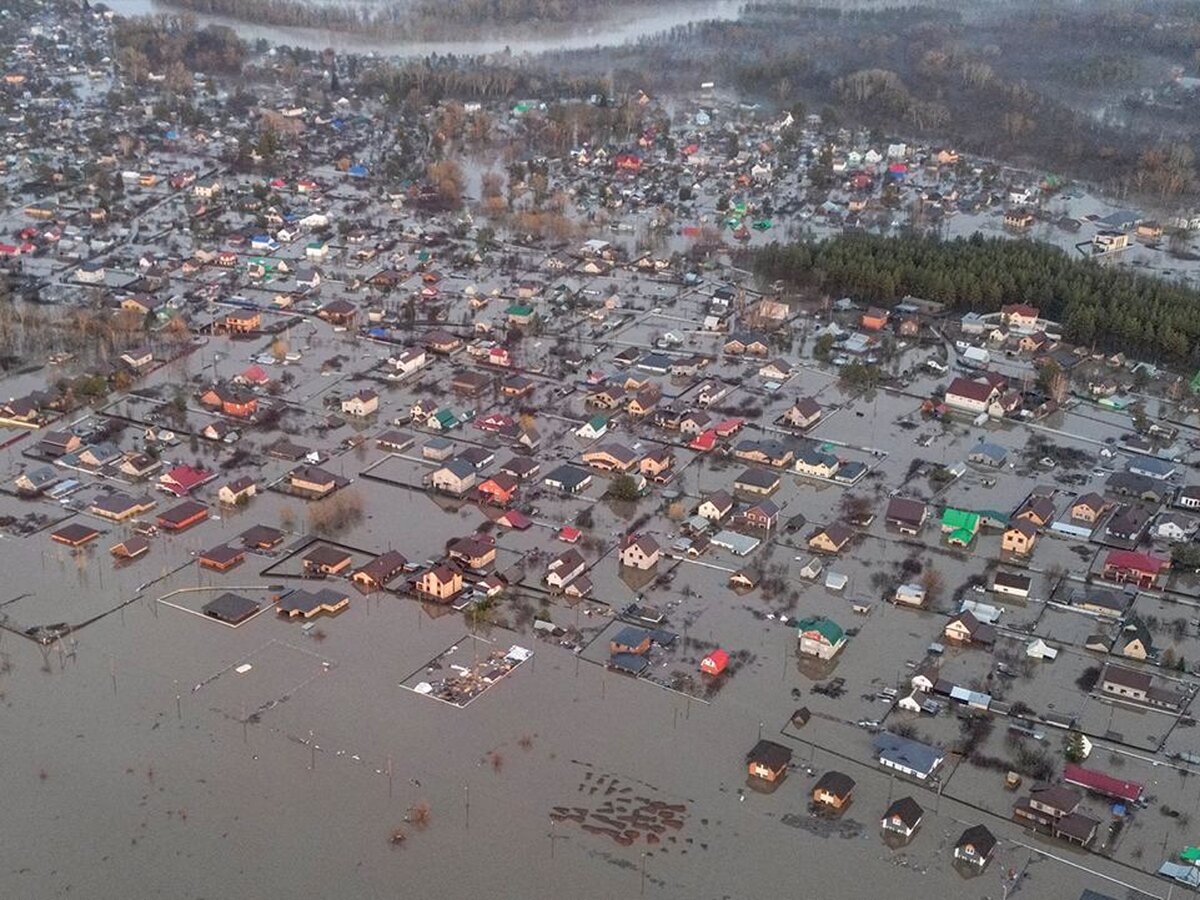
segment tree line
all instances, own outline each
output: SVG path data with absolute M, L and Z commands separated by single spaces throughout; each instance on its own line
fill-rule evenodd
M 115 27 L 114 42 L 122 69 L 133 81 L 141 82 L 150 73 L 167 74 L 182 73 L 182 82 L 168 85 L 178 92 L 190 88 L 191 73 L 199 71 L 209 74 L 238 74 L 246 58 L 246 46 L 229 27 L 214 25 L 198 28 L 195 19 L 189 15 L 176 16 L 151 16 L 119 18 Z
M 487 35 L 494 26 L 525 26 L 542 29 L 546 24 L 562 25 L 600 16 L 644 2 L 640 0 L 602 0 L 590 2 L 583 0 L 456 0 L 452 4 L 436 0 L 417 0 L 413 3 L 368 4 L 364 3 L 335 4 L 311 3 L 304 0 L 168 0 L 171 6 L 202 14 L 222 16 L 266 25 L 327 29 L 345 32 L 414 39 L 456 36 Z
M 1200 365 L 1200 291 L 1181 284 L 1074 257 L 1052 245 L 977 235 L 947 241 L 916 235 L 889 237 L 853 233 L 822 241 L 766 246 L 754 256 L 754 269 L 757 276 L 887 306 L 907 294 L 942 303 L 957 311 L 995 312 L 1008 303 L 1028 303 L 1039 308 L 1043 317 L 1061 323 L 1068 341 L 1178 365 Z

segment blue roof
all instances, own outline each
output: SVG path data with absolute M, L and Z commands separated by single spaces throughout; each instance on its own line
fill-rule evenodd
M 875 738 L 875 749 L 880 760 L 885 760 L 896 765 L 919 772 L 930 773 L 944 757 L 943 753 L 935 747 L 890 733 L 884 732 Z
M 635 675 L 639 675 L 649 667 L 649 661 L 644 657 L 636 654 L 626 653 L 616 653 L 610 655 L 609 665 L 613 668 Z
M 1006 458 L 1008 453 L 1007 449 L 997 444 L 981 441 L 975 448 L 975 453 L 980 453 L 998 461 L 1002 461 Z
M 838 463 L 838 458 L 834 455 L 822 452 L 814 448 L 809 447 L 801 448 L 796 454 L 797 460 L 812 466 L 824 465 L 828 467 L 835 467 Z
M 468 461 L 457 457 L 447 462 L 443 467 L 459 478 L 464 478 L 475 473 L 475 467 Z
M 611 639 L 613 641 L 624 646 L 636 646 L 642 642 L 646 638 L 651 636 L 651 633 L 643 629 L 631 626 L 626 626 Z
M 860 461 L 853 461 L 839 467 L 834 476 L 835 481 L 851 483 L 855 481 L 866 469 L 866 464 Z
M 1153 457 L 1145 456 L 1140 456 L 1132 458 L 1127 466 L 1127 470 L 1165 474 L 1171 472 L 1175 469 L 1175 465 L 1170 462 Z

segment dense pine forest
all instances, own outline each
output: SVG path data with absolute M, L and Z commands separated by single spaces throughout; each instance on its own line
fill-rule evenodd
M 1044 317 L 1062 322 L 1067 340 L 1182 366 L 1200 364 L 1200 291 L 1183 285 L 1076 258 L 1053 246 L 1025 241 L 977 236 L 948 241 L 916 236 L 887 237 L 849 234 L 820 242 L 768 246 L 755 256 L 755 273 L 767 280 L 781 279 L 793 285 L 818 289 L 833 296 L 847 295 L 865 302 L 891 304 L 906 294 L 940 302 L 955 310 L 996 312 L 1003 304 L 1021 302 L 1038 306 Z

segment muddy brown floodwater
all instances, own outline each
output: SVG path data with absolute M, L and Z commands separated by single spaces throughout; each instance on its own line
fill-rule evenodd
M 801 768 L 770 795 L 745 790 L 743 758 L 764 722 L 764 733 L 782 730 L 792 707 L 777 664 L 795 641 L 788 629 L 764 626 L 755 651 L 762 663 L 744 668 L 710 706 L 578 661 L 566 650 L 497 628 L 480 634 L 502 646 L 521 642 L 537 654 L 462 710 L 400 688 L 399 680 L 464 636 L 459 614 L 431 617 L 412 601 L 356 598 L 348 611 L 319 625 L 323 640 L 302 637 L 296 625 L 265 614 L 234 630 L 153 602 L 138 601 L 79 632 L 74 646 L 42 648 L 7 631 L 0 637 L 5 811 L 0 861 L 5 898 L 398 897 L 696 897 L 999 897 L 1002 872 L 1027 866 L 1027 896 L 1076 898 L 1081 888 L 1114 885 L 1008 842 L 983 876 L 967 881 L 950 864 L 949 847 L 973 811 L 928 792 L 890 784 L 886 776 L 789 737 L 801 766 L 849 768 L 860 785 L 842 828 L 809 823 L 806 799 L 811 779 Z M 876 826 L 891 790 L 913 791 L 929 812 L 908 848 L 888 850 Z M 814 720 L 809 733 L 824 746 L 862 739 L 860 731 Z M 1148 880 L 1113 867 L 1112 874 L 1141 886 Z

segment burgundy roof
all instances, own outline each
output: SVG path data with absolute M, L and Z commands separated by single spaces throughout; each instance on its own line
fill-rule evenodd
M 962 397 L 979 402 L 984 402 L 988 400 L 995 389 L 989 384 L 972 380 L 964 377 L 957 377 L 946 391 L 946 395 Z
M 1106 796 L 1131 802 L 1136 801 L 1142 794 L 1143 786 L 1135 782 L 1121 780 L 1107 774 L 1072 764 L 1067 764 L 1064 769 L 1063 778 L 1067 783 L 1076 785 Z
M 1105 565 L 1121 569 L 1127 569 L 1157 574 L 1168 564 L 1166 560 L 1147 553 L 1125 550 L 1113 550 L 1106 556 Z

